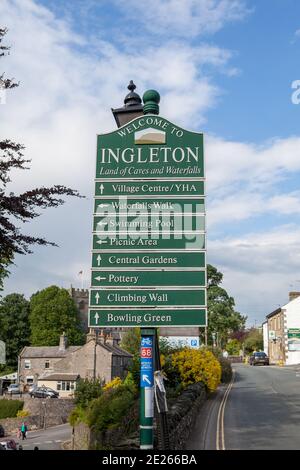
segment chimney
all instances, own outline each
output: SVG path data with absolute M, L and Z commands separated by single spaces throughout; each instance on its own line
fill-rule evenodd
M 120 336 L 118 332 L 113 331 L 109 331 L 106 335 L 105 340 L 106 343 L 112 346 L 119 346 L 120 340 Z
M 67 348 L 67 337 L 64 331 L 63 333 L 60 337 L 59 348 L 60 351 L 65 351 Z
M 289 293 L 289 301 L 290 301 L 294 300 L 300 296 L 300 292 L 294 291 L 290 292 Z

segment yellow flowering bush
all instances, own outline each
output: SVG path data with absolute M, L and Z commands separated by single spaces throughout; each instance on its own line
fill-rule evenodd
M 30 415 L 29 411 L 25 410 L 19 410 L 17 413 L 17 417 L 25 417 Z
M 184 349 L 174 353 L 172 356 L 172 364 L 174 368 L 178 370 L 183 384 L 186 388 L 187 385 L 202 381 L 210 391 L 215 391 L 220 382 L 221 378 L 221 367 L 219 362 L 211 352 L 205 349 L 194 349 L 184 348 Z
M 160 360 L 162 369 L 165 365 L 166 363 L 166 358 L 164 354 L 160 354 Z
M 122 383 L 122 381 L 120 377 L 115 377 L 114 379 L 103 386 L 103 390 L 105 391 L 111 389 L 111 388 L 115 388 L 119 387 Z

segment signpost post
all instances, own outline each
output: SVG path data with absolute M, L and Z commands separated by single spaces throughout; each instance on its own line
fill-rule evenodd
M 153 360 L 157 327 L 207 327 L 206 302 L 205 177 L 203 147 L 203 134 L 185 130 L 158 115 L 160 96 L 155 90 L 149 90 L 143 95 L 144 113 L 113 132 L 98 136 L 93 229 L 93 243 L 89 322 L 89 327 L 141 327 L 141 448 L 148 449 L 153 448 Z

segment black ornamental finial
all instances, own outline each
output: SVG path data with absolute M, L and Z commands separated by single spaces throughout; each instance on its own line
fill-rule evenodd
M 131 106 L 135 106 L 140 105 L 142 101 L 139 95 L 133 91 L 136 89 L 136 85 L 134 84 L 132 80 L 130 80 L 130 82 L 127 88 L 131 91 L 130 92 L 125 98 L 124 101 L 125 107 Z

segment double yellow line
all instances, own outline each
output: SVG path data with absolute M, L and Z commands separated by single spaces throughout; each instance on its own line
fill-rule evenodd
M 221 402 L 219 407 L 217 419 L 216 441 L 216 450 L 226 450 L 225 445 L 224 419 L 224 413 L 226 404 L 228 397 L 233 385 L 234 381 L 235 374 L 235 370 L 233 368 L 233 372 L 231 382 L 229 383 L 227 388 L 224 394 Z

